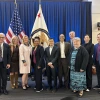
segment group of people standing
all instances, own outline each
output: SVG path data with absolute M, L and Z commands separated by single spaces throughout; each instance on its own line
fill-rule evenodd
M 100 88 L 100 58 L 100 45 L 99 47 L 100 41 L 100 34 L 97 35 L 97 39 L 98 43 L 94 46 L 90 41 L 90 37 L 87 33 L 84 37 L 85 44 L 81 45 L 81 40 L 79 37 L 75 37 L 75 33 L 76 32 L 72 31 L 69 33 L 70 41 L 66 42 L 65 43 L 65 38 L 64 34 L 60 34 L 59 38 L 60 42 L 54 43 L 54 39 L 52 38 L 49 39 L 49 45 L 47 48 L 43 48 L 43 47 L 40 42 L 40 38 L 39 37 L 35 37 L 32 41 L 34 45 L 34 47 L 33 47 L 29 44 L 29 40 L 27 35 L 26 34 L 23 38 L 23 42 L 20 46 L 19 43 L 18 38 L 17 36 L 13 36 L 11 43 L 12 44 L 7 45 L 4 41 L 5 35 L 2 33 L 0 33 L 0 95 L 2 92 L 7 95 L 8 91 L 6 90 L 7 80 L 7 69 L 10 69 L 10 76 L 11 86 L 14 90 L 14 88 L 18 88 L 18 73 L 22 74 L 22 89 L 25 90 L 30 87 L 28 84 L 28 75 L 32 69 L 30 68 L 34 68 L 34 77 L 36 85 L 35 85 L 34 89 L 36 89 L 36 92 L 40 92 L 43 90 L 42 83 L 42 73 L 43 63 L 45 63 L 46 67 L 48 86 L 48 91 L 56 92 L 58 87 L 60 88 L 64 87 L 67 89 L 71 88 L 73 92 L 79 92 L 77 96 L 82 97 L 83 95 L 83 90 L 90 91 L 92 88 L 92 65 L 94 64 L 96 67 L 97 72 L 98 84 L 95 88 Z M 59 85 L 57 85 L 57 74 L 59 81 Z M 52 85 L 52 80 L 54 81 L 54 85 Z M 63 80 L 63 75 L 64 77 L 64 83 Z

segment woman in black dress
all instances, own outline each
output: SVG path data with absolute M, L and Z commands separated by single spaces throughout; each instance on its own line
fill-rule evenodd
M 14 88 L 18 88 L 18 79 L 19 65 L 19 50 L 18 41 L 18 37 L 17 36 L 13 36 L 12 39 L 12 41 L 10 45 L 11 53 L 11 61 L 10 74 L 11 87 L 14 89 Z M 14 84 L 15 84 L 15 85 L 14 86 Z
M 93 45 L 90 41 L 90 37 L 87 33 L 84 38 L 85 44 L 82 45 L 85 47 L 89 54 L 89 59 L 86 71 L 86 75 L 87 89 L 86 90 L 87 92 L 91 90 L 92 86 L 92 72 L 93 58 L 94 44 Z

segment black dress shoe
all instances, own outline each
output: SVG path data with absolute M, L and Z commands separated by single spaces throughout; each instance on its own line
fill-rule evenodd
M 52 92 L 53 93 L 57 92 L 57 89 L 53 89 Z
M 100 94 L 100 91 L 97 92 Z
M 8 91 L 6 89 L 5 91 L 4 89 L 3 94 L 8 95 Z
M 47 90 L 48 92 L 52 92 L 52 88 L 48 88 Z

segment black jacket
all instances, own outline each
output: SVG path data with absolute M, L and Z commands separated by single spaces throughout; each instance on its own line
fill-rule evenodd
M 37 47 L 35 56 L 36 60 L 36 66 L 39 67 L 37 66 L 42 67 L 42 63 L 44 55 L 44 48 L 42 46 L 38 45 L 38 47 Z M 35 48 L 34 46 L 32 49 L 32 55 L 31 59 L 32 67 L 34 67 L 33 56 L 33 52 Z
M 80 48 L 78 50 L 75 61 L 75 70 L 76 72 L 80 72 L 80 68 L 81 69 L 85 71 L 88 63 L 89 55 L 86 49 L 82 46 L 80 46 Z M 73 52 L 72 50 L 71 54 L 72 56 L 72 52 Z M 71 59 L 71 56 L 70 57 Z M 71 64 L 70 63 L 70 65 L 71 65 Z
M 9 65 L 11 63 L 11 59 L 10 46 L 8 44 L 4 43 L 3 44 L 3 61 L 4 67 L 6 67 L 8 63 Z
M 89 42 L 90 43 L 84 44 L 82 45 L 85 47 L 89 54 L 89 60 L 88 64 L 92 64 L 93 66 L 93 58 L 94 48 L 94 44 L 93 44 Z
M 45 56 L 46 62 L 48 65 L 49 61 L 50 63 L 51 61 L 54 66 L 58 63 L 57 62 L 59 54 L 59 48 L 56 46 L 54 46 L 52 50 L 51 55 L 50 54 L 49 48 L 51 47 L 47 47 L 45 50 Z

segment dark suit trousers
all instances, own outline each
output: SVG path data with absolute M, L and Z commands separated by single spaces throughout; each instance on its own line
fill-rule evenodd
M 90 64 L 92 63 L 88 64 L 86 71 L 86 78 L 87 84 L 87 88 L 90 89 L 92 88 L 92 64 Z
M 38 91 L 42 89 L 42 68 L 38 69 L 36 65 L 34 65 L 34 73 L 35 77 L 34 75 L 36 84 L 36 90 L 38 90 Z
M 54 89 L 57 89 L 57 72 L 56 67 L 52 68 L 51 69 L 48 65 L 46 69 L 47 69 L 47 75 L 49 88 L 52 88 L 52 77 L 54 80 Z
M 1 89 L 1 88 L 5 90 L 6 89 L 7 81 L 7 70 L 4 66 L 3 62 L 0 62 L 0 91 Z
M 59 64 L 58 73 L 59 81 L 59 85 L 63 85 L 62 78 L 64 73 L 64 84 L 67 88 L 68 87 L 68 83 L 69 79 L 68 80 L 69 76 L 68 78 L 69 74 L 68 75 L 69 71 L 67 60 L 66 58 L 63 58 L 59 59 Z
M 96 70 L 98 82 L 99 88 L 100 86 L 100 65 L 98 61 L 96 61 Z

